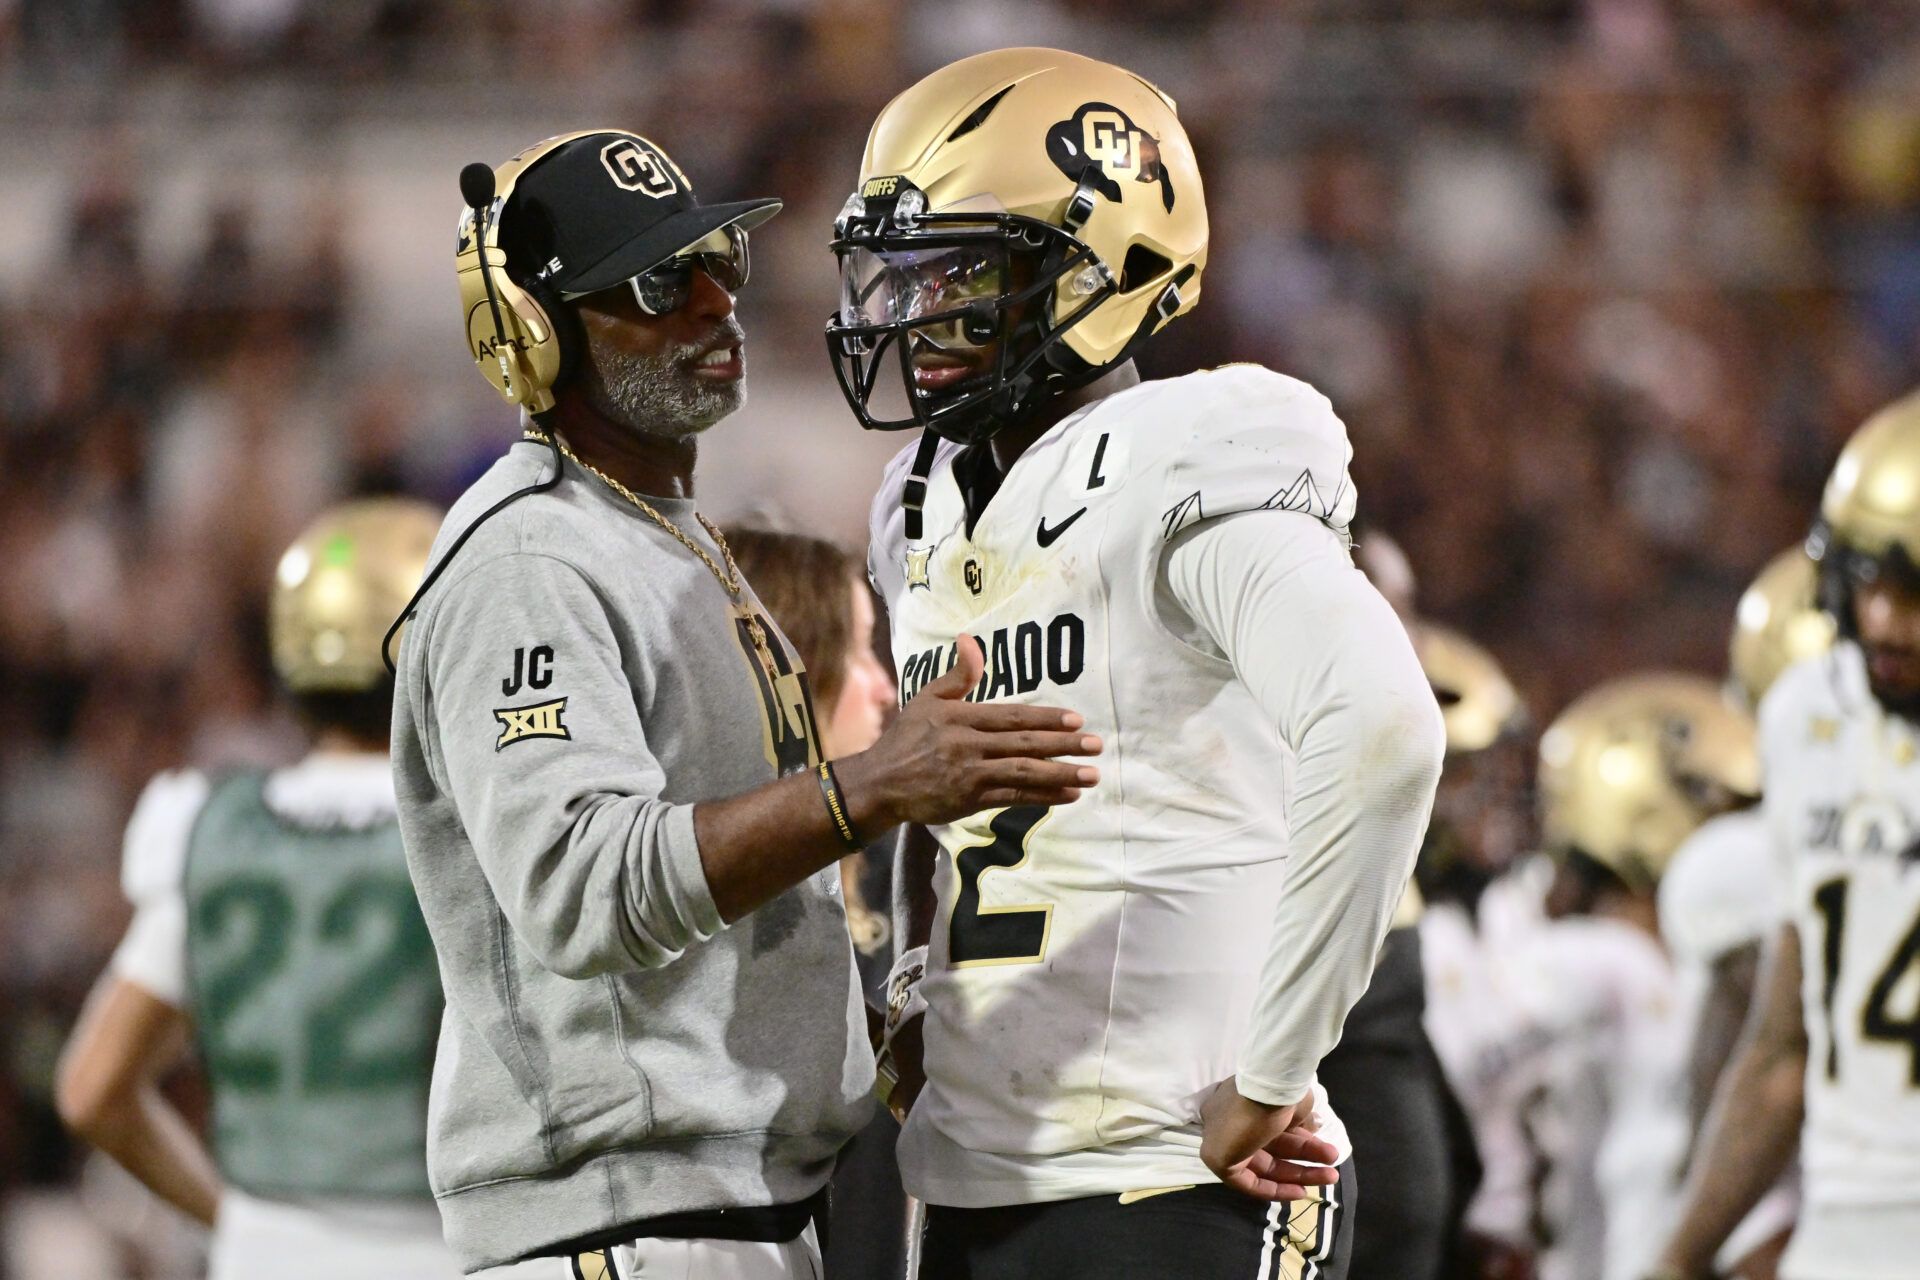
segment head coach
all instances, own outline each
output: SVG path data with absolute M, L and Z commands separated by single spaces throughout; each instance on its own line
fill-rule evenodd
M 838 886 L 837 859 L 899 822 L 940 822 L 996 805 L 1068 803 L 1097 776 L 1079 757 L 1099 751 L 1070 711 L 970 703 L 982 666 L 976 642 L 957 638 L 946 675 L 913 700 L 871 750 L 825 765 L 804 670 L 692 498 L 697 439 L 744 402 L 744 338 L 733 296 L 748 281 L 748 232 L 780 209 L 775 199 L 700 205 L 684 173 L 651 141 L 622 131 L 592 131 L 546 140 L 499 168 L 467 166 L 457 261 L 470 350 L 483 374 L 526 413 L 524 436 L 450 510 L 397 657 L 393 760 L 405 848 L 448 993 L 429 1113 L 429 1170 L 448 1239 L 468 1271 L 548 1257 L 557 1276 L 806 1277 L 819 1270 L 816 1227 L 837 1149 L 865 1120 L 873 1070 Z

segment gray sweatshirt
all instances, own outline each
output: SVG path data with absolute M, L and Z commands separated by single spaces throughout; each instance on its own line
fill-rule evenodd
M 572 462 L 556 490 L 521 499 L 482 525 L 427 596 L 401 642 L 392 755 L 406 857 L 437 952 L 447 997 L 430 1102 L 428 1166 L 449 1242 L 468 1271 L 513 1260 L 660 1215 L 802 1201 L 827 1182 L 837 1150 L 868 1116 L 872 1069 L 835 866 L 726 928 L 706 885 L 691 818 L 694 803 L 737 794 L 806 764 L 817 737 L 797 658 L 769 622 L 772 674 L 749 645 L 750 626 L 696 555 Z M 537 481 L 551 465 L 546 446 L 523 441 L 477 482 L 449 512 L 433 559 L 499 497 Z M 687 500 L 652 504 L 724 565 Z

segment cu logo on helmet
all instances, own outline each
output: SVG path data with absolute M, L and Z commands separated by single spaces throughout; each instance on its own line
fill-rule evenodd
M 1146 135 L 1133 127 L 1126 117 L 1117 112 L 1091 112 L 1083 120 L 1083 147 L 1088 157 L 1098 163 L 1110 174 L 1116 176 L 1136 176 L 1141 166 L 1141 144 Z
M 1159 185 L 1164 209 L 1171 213 L 1176 202 L 1172 179 L 1163 160 L 1160 140 L 1134 123 L 1126 113 L 1109 103 L 1091 102 L 1082 105 L 1071 118 L 1057 122 L 1048 129 L 1045 142 L 1048 157 L 1060 172 L 1074 182 L 1092 181 L 1093 187 L 1110 200 L 1120 204 L 1125 199 L 1121 181 Z
M 678 188 L 668 163 L 656 152 L 632 139 L 620 139 L 606 145 L 601 152 L 602 163 L 616 184 L 626 190 L 640 192 L 654 198 L 660 198 L 675 192 Z

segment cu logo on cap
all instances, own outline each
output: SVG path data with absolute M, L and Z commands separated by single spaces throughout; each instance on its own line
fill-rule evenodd
M 660 198 L 675 192 L 678 188 L 669 162 L 653 150 L 630 138 L 622 138 L 609 143 L 602 150 L 600 159 L 615 183 L 623 189 L 640 192 L 654 198 Z

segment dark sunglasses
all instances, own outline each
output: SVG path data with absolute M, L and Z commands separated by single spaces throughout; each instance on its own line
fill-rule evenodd
M 736 293 L 747 283 L 750 273 L 748 232 L 735 225 L 730 224 L 715 231 L 688 249 L 625 281 L 640 309 L 649 316 L 665 316 L 685 305 L 691 296 L 694 271 L 703 271 L 730 294 Z

